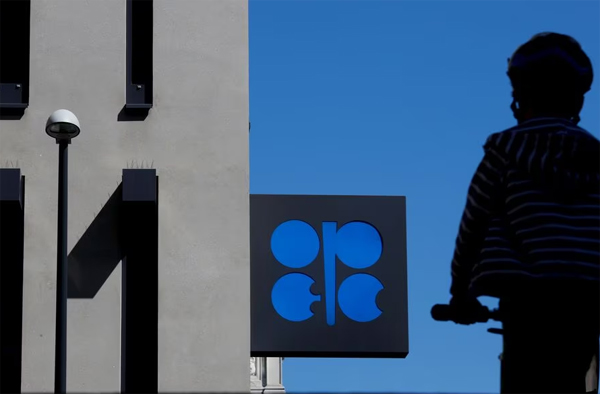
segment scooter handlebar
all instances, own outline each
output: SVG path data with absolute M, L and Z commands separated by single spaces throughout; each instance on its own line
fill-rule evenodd
M 434 320 L 439 321 L 454 321 L 455 313 L 454 309 L 451 305 L 445 304 L 437 304 L 432 307 L 431 311 L 431 315 Z M 476 322 L 484 323 L 491 319 L 494 320 L 499 320 L 498 314 L 498 310 L 490 310 L 486 307 L 482 307 L 481 312 L 476 317 Z

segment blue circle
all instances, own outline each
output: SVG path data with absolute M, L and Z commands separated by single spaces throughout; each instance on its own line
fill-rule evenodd
M 290 220 L 279 225 L 274 231 L 271 237 L 271 250 L 276 259 L 283 265 L 294 269 L 305 267 L 314 261 L 319 253 L 320 243 L 318 235 L 314 229 L 308 224 L 302 221 L 296 220 Z
M 350 222 L 341 227 L 337 232 L 336 243 L 336 249 L 339 259 L 346 265 L 355 269 L 365 269 L 375 264 L 381 256 L 383 247 L 381 237 L 377 229 L 368 223 L 360 222 Z
M 374 320 L 382 314 L 376 302 L 378 293 L 384 288 L 380 281 L 371 275 L 361 273 L 352 275 L 345 279 L 341 284 L 338 291 L 338 304 L 343 313 L 349 318 L 358 322 L 368 322 Z
M 314 302 L 320 301 L 321 297 L 312 293 L 310 289 L 314 282 L 312 278 L 307 275 L 299 273 L 292 273 L 283 276 L 273 286 L 271 293 L 271 302 L 276 312 L 282 317 L 287 320 L 297 322 L 306 320 L 313 316 L 313 312 L 311 307 Z

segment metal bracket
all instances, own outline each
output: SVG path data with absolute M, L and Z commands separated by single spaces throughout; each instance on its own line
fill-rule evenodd
M 24 109 L 28 107 L 28 104 L 23 102 L 23 88 L 22 84 L 18 83 L 0 83 L 0 107 L 3 108 L 20 109 Z
M 21 170 L 17 168 L 2 168 L 0 171 L 0 201 L 7 202 L 18 202 L 21 209 L 23 208 L 23 194 Z
M 146 89 L 145 85 L 139 84 L 129 84 L 127 87 L 127 103 L 125 106 L 126 109 L 152 109 L 152 104 L 146 101 Z

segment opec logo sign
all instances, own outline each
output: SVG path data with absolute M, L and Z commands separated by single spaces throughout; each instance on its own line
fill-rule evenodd
M 251 352 L 253 356 L 295 357 L 405 357 L 408 352 L 406 267 L 405 198 L 399 197 L 251 195 L 250 203 L 251 305 Z
M 323 270 L 325 290 L 324 298 L 327 324 L 331 326 L 335 324 L 336 299 L 342 313 L 351 320 L 358 322 L 369 322 L 379 317 L 382 312 L 377 306 L 376 297 L 383 288 L 383 284 L 374 276 L 364 273 L 355 273 L 344 279 L 337 289 L 336 284 L 336 256 L 342 264 L 357 270 L 365 269 L 376 264 L 382 253 L 383 244 L 380 234 L 372 225 L 362 222 L 351 222 L 344 225 L 338 231 L 336 222 L 322 222 L 322 243 L 315 229 L 305 222 L 297 220 L 290 220 L 279 225 L 271 236 L 271 251 L 279 263 L 291 269 L 300 270 L 314 262 L 321 250 L 323 254 Z M 274 284 L 271 295 L 273 306 L 279 315 L 285 319 L 298 322 L 306 320 L 314 316 L 311 307 L 313 302 L 323 302 L 323 297 L 312 293 L 310 289 L 315 281 L 305 273 L 295 272 L 284 275 Z

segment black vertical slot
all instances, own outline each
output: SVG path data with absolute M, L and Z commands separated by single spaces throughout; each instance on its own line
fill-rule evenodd
M 122 194 L 123 192 L 121 239 L 125 256 L 122 262 L 122 283 L 121 386 L 122 393 L 158 393 L 158 178 L 154 169 L 129 169 L 123 171 Z
M 23 302 L 23 266 L 24 230 L 24 207 L 25 177 L 21 176 L 20 169 L 0 169 L 0 311 L 0 393 L 21 393 L 22 330 Z
M 127 0 L 127 79 L 126 102 L 125 109 L 130 110 L 147 111 L 152 107 L 153 87 L 153 73 L 152 69 L 153 61 L 153 0 Z
M 0 0 L 0 110 L 3 115 L 9 115 L 22 116 L 29 103 L 30 24 L 30 14 L 31 4 L 30 0 Z

